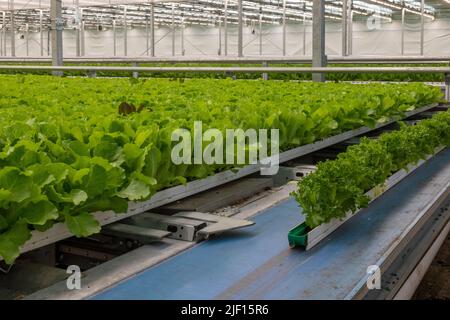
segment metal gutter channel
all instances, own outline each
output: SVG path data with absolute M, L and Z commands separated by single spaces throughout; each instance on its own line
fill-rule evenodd
M 421 220 L 438 199 L 448 190 L 450 181 L 450 149 L 446 149 L 414 172 L 394 188 L 390 190 L 324 240 L 321 244 L 307 252 L 288 248 L 286 234 L 287 230 L 303 220 L 296 203 L 293 199 L 284 201 L 254 217 L 255 225 L 239 232 L 233 232 L 202 243 L 134 276 L 91 298 L 100 300 L 109 299 L 346 299 L 355 298 L 366 280 L 366 270 L 369 265 L 382 264 L 397 248 L 400 244 L 411 239 L 410 232 Z
M 421 259 L 433 244 L 450 219 L 450 213 L 445 213 L 442 209 L 448 205 L 448 198 L 450 195 L 450 180 L 446 187 L 443 188 L 429 204 L 425 210 L 416 219 L 378 262 L 382 273 L 382 290 L 368 290 L 366 286 L 362 285 L 358 292 L 351 299 L 371 299 L 369 300 L 393 299 L 400 290 L 407 280 L 408 276 L 414 271 L 415 266 L 419 264 Z

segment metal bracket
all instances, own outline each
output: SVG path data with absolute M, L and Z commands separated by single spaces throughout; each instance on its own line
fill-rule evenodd
M 236 181 L 217 187 L 182 200 L 174 202 L 164 206 L 155 209 L 155 212 L 165 214 L 174 214 L 180 212 L 192 211 L 203 212 L 213 212 L 217 210 L 237 203 L 273 186 L 273 180 L 270 178 L 249 178 L 240 181 Z
M 129 223 L 136 226 L 151 228 L 168 231 L 170 232 L 169 238 L 187 241 L 195 241 L 197 231 L 207 226 L 207 222 L 203 221 L 196 220 L 179 217 L 162 215 L 149 212 L 141 214 L 126 220 L 125 223 Z
M 305 176 L 316 170 L 317 167 L 313 165 L 301 165 L 293 167 L 288 167 L 280 166 L 277 175 L 273 176 L 274 184 L 276 186 L 280 186 L 286 184 L 287 182 L 292 180 L 297 181 L 301 179 Z
M 136 240 L 144 244 L 156 241 L 161 239 L 171 234 L 171 232 L 154 229 L 146 227 L 132 225 L 121 223 L 114 223 L 103 227 L 102 232 L 107 235 L 117 236 L 128 239 Z
M 129 224 L 135 227 L 144 228 L 153 228 L 161 230 L 168 231 L 167 237 L 180 240 L 189 241 L 198 241 L 209 238 L 211 235 L 227 231 L 252 225 L 255 223 L 251 221 L 220 216 L 218 215 L 191 211 L 193 212 L 179 212 L 170 216 L 148 212 L 138 215 L 126 220 L 125 223 Z
M 227 231 L 249 226 L 254 225 L 253 221 L 239 219 L 221 216 L 213 214 L 204 213 L 198 212 L 180 212 L 174 215 L 174 216 L 206 222 L 208 225 L 204 228 L 200 230 L 196 233 L 196 240 L 208 239 L 212 235 L 220 233 Z

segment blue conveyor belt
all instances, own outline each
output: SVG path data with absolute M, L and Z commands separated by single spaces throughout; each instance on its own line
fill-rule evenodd
M 202 243 L 136 275 L 93 297 L 93 299 L 344 299 L 363 278 L 369 265 L 375 264 L 427 204 L 424 199 L 430 198 L 442 188 L 442 184 L 450 180 L 450 150 L 446 149 L 429 161 L 342 226 L 316 247 L 307 252 L 300 249 L 290 249 L 287 240 L 287 231 L 304 220 L 297 203 L 291 198 L 259 214 L 253 218 L 255 225 L 245 229 L 232 231 Z

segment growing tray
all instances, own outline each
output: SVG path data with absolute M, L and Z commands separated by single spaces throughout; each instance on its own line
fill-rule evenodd
M 361 211 L 361 209 L 353 213 L 349 211 L 344 218 L 338 219 L 332 219 L 330 222 L 322 224 L 312 230 L 304 222 L 291 229 L 288 234 L 288 240 L 290 248 L 298 247 L 302 247 L 308 250 L 317 245 L 318 243 L 329 235 L 343 224 Z M 400 170 L 391 175 L 384 183 L 373 188 L 365 193 L 370 199 L 369 203 L 373 201 L 389 190 L 414 171 L 445 148 L 446 147 L 438 147 L 432 155 L 427 156 L 426 159 L 421 160 L 417 163 L 408 165 L 407 169 Z

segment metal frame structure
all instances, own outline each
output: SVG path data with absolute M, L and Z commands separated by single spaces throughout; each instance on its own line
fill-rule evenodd
M 316 29 L 324 23 L 325 19 L 342 21 L 342 56 L 352 55 L 352 26 L 354 14 L 363 17 L 371 16 L 390 21 L 398 9 L 402 14 L 402 26 L 404 26 L 405 13 L 419 15 L 421 20 L 420 55 L 424 55 L 424 28 L 425 18 L 434 19 L 438 11 L 432 6 L 425 4 L 425 0 L 415 1 L 385 0 L 353 1 L 349 0 L 339 1 L 283 0 L 276 2 L 269 0 L 199 0 L 169 1 L 118 0 L 112 1 L 89 0 L 62 1 L 59 21 L 64 22 L 64 29 L 76 29 L 76 56 L 84 56 L 84 29 L 102 30 L 109 28 L 114 29 L 114 55 L 116 55 L 116 28 L 123 29 L 124 53 L 127 57 L 127 29 L 136 27 L 148 29 L 148 17 L 151 16 L 151 55 L 155 56 L 154 26 L 168 26 L 172 34 L 172 56 L 176 55 L 174 42 L 176 29 L 189 25 L 219 26 L 219 48 L 218 53 L 222 54 L 221 27 L 222 21 L 224 25 L 224 54 L 229 55 L 228 29 L 230 24 L 237 25 L 237 52 L 233 53 L 243 58 L 245 49 L 243 30 L 245 26 L 259 24 L 260 28 L 260 47 L 262 47 L 262 24 L 282 25 L 281 52 L 283 56 L 287 56 L 287 23 L 303 24 L 303 51 L 306 55 L 305 30 L 305 22 L 313 20 L 314 4 L 323 2 L 323 8 L 317 12 L 321 16 L 316 24 Z M 44 55 L 43 44 L 43 30 L 52 28 L 51 6 L 54 2 L 50 0 L 29 0 L 25 2 L 21 0 L 0 0 L 0 9 L 4 8 L 2 29 L 10 33 L 10 56 L 15 57 L 15 47 L 14 36 L 16 32 L 40 32 L 41 57 Z M 323 41 L 324 32 L 318 31 L 313 37 L 313 45 Z M 402 38 L 401 53 L 404 54 L 404 27 L 402 27 Z M 5 44 L 0 54 L 6 56 Z M 6 35 L 2 34 L 2 42 L 6 41 Z M 180 55 L 184 54 L 183 43 Z M 3 5 L 7 2 L 8 6 Z
M 445 99 L 450 102 L 450 67 L 379 67 L 375 68 L 371 67 L 279 67 L 183 67 L 138 67 L 135 61 L 132 67 L 94 66 L 69 66 L 55 65 L 51 66 L 33 65 L 0 65 L 0 70 L 12 70 L 29 72 L 38 71 L 50 71 L 55 75 L 61 75 L 61 72 L 68 71 L 85 71 L 89 77 L 96 77 L 97 72 L 101 71 L 118 72 L 133 72 L 133 77 L 137 78 L 140 73 L 165 73 L 169 72 L 222 73 L 228 74 L 239 73 L 261 73 L 266 81 L 269 73 L 313 73 L 313 81 L 321 82 L 325 80 L 325 74 L 330 73 L 428 73 L 443 74 L 445 77 Z M 267 66 L 267 61 L 262 64 Z

